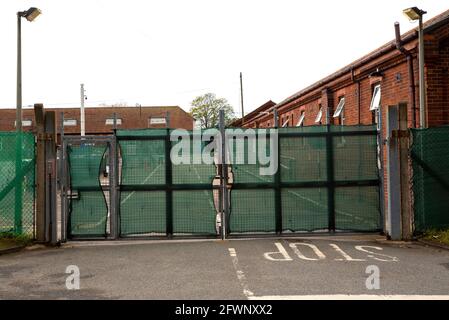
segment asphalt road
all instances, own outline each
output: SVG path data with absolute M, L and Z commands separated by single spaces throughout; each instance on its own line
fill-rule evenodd
M 261 298 L 296 299 L 311 295 L 449 295 L 449 252 L 416 244 L 378 242 L 372 237 L 317 237 L 296 239 L 267 239 L 220 241 L 166 242 L 132 241 L 69 243 L 60 248 L 28 250 L 0 257 L 0 299 L 257 299 Z M 78 266 L 80 273 L 80 290 L 70 290 L 66 289 L 66 268 L 70 265 Z M 369 290 L 366 285 L 367 278 L 373 275 L 373 268 L 378 268 L 378 289 Z

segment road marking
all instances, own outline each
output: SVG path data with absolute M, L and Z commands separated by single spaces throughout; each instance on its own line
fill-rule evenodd
M 233 265 L 237 275 L 237 277 L 243 290 L 243 294 L 249 299 L 250 299 L 254 296 L 253 292 L 249 290 L 248 283 L 246 277 L 244 273 L 239 266 L 238 259 L 235 248 L 228 248 L 229 253 L 232 259 Z
M 340 259 L 340 258 L 334 260 L 339 261 L 345 261 L 343 260 L 350 261 L 367 261 L 364 259 L 355 259 L 350 256 L 337 245 L 335 244 L 328 244 L 333 248 L 340 254 L 344 257 L 344 259 Z
M 353 295 L 335 294 L 333 295 L 283 295 L 261 296 L 253 296 L 247 298 L 250 300 L 449 300 L 449 295 Z
M 312 244 L 304 243 L 290 243 L 289 245 L 297 256 L 301 259 L 310 261 L 314 261 L 326 259 L 326 257 L 318 248 L 318 247 Z M 318 258 L 311 258 L 307 257 L 303 254 L 300 251 L 297 247 L 297 245 L 305 246 L 311 248 L 314 252 Z

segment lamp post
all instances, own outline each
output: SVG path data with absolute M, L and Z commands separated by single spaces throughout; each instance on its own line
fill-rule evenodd
M 16 121 L 16 128 L 17 132 L 22 132 L 22 83 L 21 48 L 21 19 L 22 17 L 26 18 L 30 22 L 34 21 L 41 13 L 40 9 L 33 7 L 29 9 L 21 12 L 17 12 L 17 73 L 17 98 Z
M 423 20 L 423 15 L 427 13 L 427 12 L 416 7 L 411 7 L 402 11 L 407 17 L 410 21 L 414 21 L 418 20 L 419 22 L 418 34 L 419 34 L 419 88 L 420 106 L 420 128 L 426 128 L 426 94 L 424 72 L 424 63 L 425 65 L 424 56 L 424 43 Z
M 15 171 L 16 181 L 22 181 L 22 103 L 22 76 L 21 41 L 21 18 L 23 17 L 32 22 L 42 13 L 38 8 L 32 7 L 25 11 L 21 11 L 17 12 L 17 86 L 16 109 L 16 154 Z M 22 233 L 22 183 L 16 183 L 15 192 L 15 208 L 14 227 L 15 233 L 20 234 Z

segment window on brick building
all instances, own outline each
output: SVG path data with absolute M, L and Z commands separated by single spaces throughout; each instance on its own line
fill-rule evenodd
M 370 107 L 370 111 L 374 111 L 379 109 L 380 105 L 381 93 L 381 89 L 380 85 L 376 85 L 373 89 L 373 93 L 371 102 Z
M 77 124 L 77 120 L 75 119 L 65 119 L 63 125 L 66 126 L 76 126 Z
M 290 120 L 289 116 L 287 116 L 283 118 L 282 128 L 283 127 L 288 127 L 289 121 Z
M 340 120 L 340 125 L 343 125 L 344 123 L 344 116 L 345 98 L 343 97 L 342 96 L 339 100 L 339 102 L 335 111 L 333 115 L 333 118 L 339 118 Z
M 322 109 L 322 107 L 320 107 L 317 115 L 315 119 L 315 123 L 320 124 L 321 124 L 323 112 Z
M 149 127 L 152 125 L 166 124 L 166 118 L 164 117 L 151 117 L 150 119 L 149 117 L 148 123 Z
M 107 120 L 106 118 L 105 124 L 108 125 L 113 125 L 114 123 L 114 119 L 112 118 L 108 118 Z M 121 118 L 117 118 L 116 120 L 116 124 L 119 125 L 123 124 L 122 123 L 122 119 Z
M 381 92 L 381 88 L 380 84 L 373 86 L 373 92 L 370 106 L 370 110 L 372 113 L 372 124 L 377 124 L 379 130 L 380 120 L 379 122 L 380 110 Z
M 302 111 L 301 112 L 298 122 L 296 126 L 299 127 L 303 125 L 305 117 L 305 113 L 306 112 Z
M 22 127 L 27 127 L 32 126 L 32 120 L 22 120 Z M 16 126 L 16 121 L 14 121 L 14 126 Z

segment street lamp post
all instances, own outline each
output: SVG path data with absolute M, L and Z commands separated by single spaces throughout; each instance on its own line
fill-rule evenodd
M 17 132 L 22 132 L 22 74 L 21 51 L 21 18 L 23 17 L 27 19 L 27 20 L 31 22 L 35 20 L 37 16 L 41 15 L 41 10 L 32 6 L 30 9 L 21 12 L 17 12 L 17 98 L 16 103 L 17 101 L 16 120 L 16 128 Z
M 38 8 L 32 7 L 25 11 L 17 12 L 17 80 L 16 113 L 16 151 L 15 174 L 17 182 L 15 188 L 15 206 L 14 227 L 15 233 L 19 234 L 22 233 L 22 210 L 23 206 L 22 201 L 22 187 L 21 178 L 22 172 L 22 76 L 21 41 L 21 18 L 23 17 L 31 22 L 42 13 Z
M 425 62 L 424 53 L 424 42 L 423 19 L 423 15 L 427 13 L 427 12 L 416 7 L 406 9 L 402 12 L 407 16 L 410 21 L 414 21 L 419 20 L 418 36 L 419 34 L 419 86 L 420 108 L 420 128 L 425 128 L 427 123 L 426 118 L 426 92 L 425 85 L 424 66 Z

